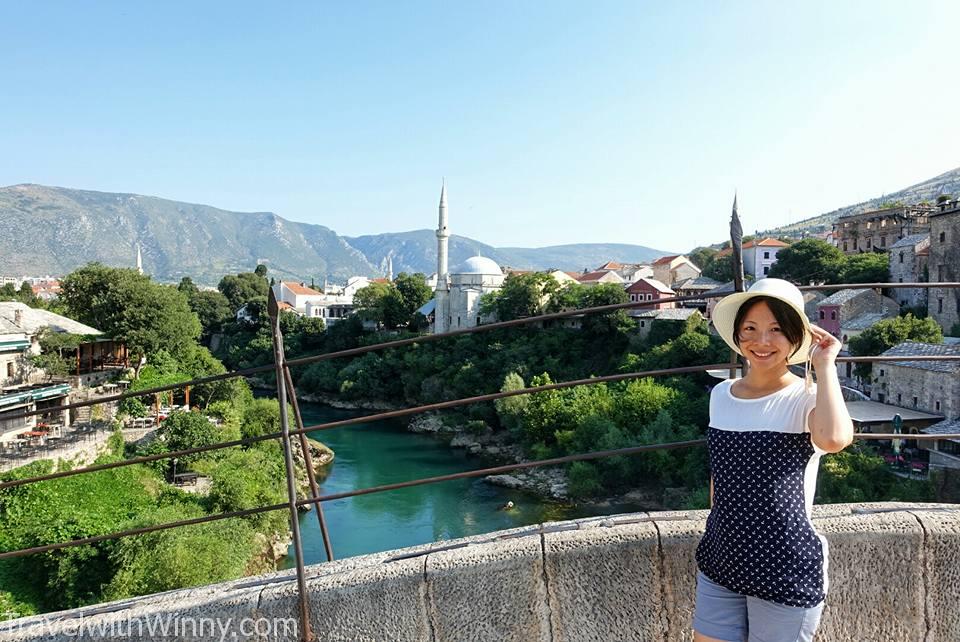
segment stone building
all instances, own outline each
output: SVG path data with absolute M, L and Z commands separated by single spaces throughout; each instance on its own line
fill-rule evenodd
M 949 419 L 960 418 L 960 361 L 912 361 L 907 360 L 873 364 L 874 384 L 871 391 L 871 398 L 876 401 L 937 414 Z M 884 352 L 882 356 L 960 356 L 960 345 L 948 344 L 931 344 L 907 341 L 899 344 Z
M 844 328 L 857 328 L 861 330 L 884 318 L 896 316 L 899 310 L 899 304 L 891 298 L 880 295 L 876 290 L 846 289 L 841 290 L 822 300 L 817 304 L 817 315 L 814 322 L 838 338 L 846 345 L 851 335 L 844 335 Z M 864 316 L 868 318 L 858 323 L 856 320 Z
M 661 299 L 673 298 L 677 296 L 674 291 L 663 283 L 655 279 L 645 278 L 640 278 L 626 289 L 630 302 L 649 301 L 657 301 Z M 676 302 L 667 302 L 665 303 L 659 303 L 643 308 L 634 308 L 637 309 L 648 309 L 661 310 L 679 307 Z
M 929 277 L 930 282 L 953 282 L 960 281 L 960 200 L 942 202 L 930 216 Z M 960 289 L 934 288 L 929 289 L 928 309 L 930 316 L 939 323 L 945 334 L 953 334 L 960 321 Z
M 879 250 L 886 251 L 896 242 L 910 235 L 927 233 L 929 229 L 928 215 L 936 209 L 932 206 L 922 205 L 912 205 L 887 208 L 841 217 L 832 225 L 837 245 L 845 254 L 854 254 Z
M 659 281 L 667 286 L 671 286 L 679 281 L 700 276 L 701 270 L 690 259 L 683 255 L 672 255 L 662 257 L 653 262 L 651 266 L 653 273 L 653 279 Z
M 929 234 L 914 234 L 899 240 L 890 247 L 889 256 L 889 265 L 891 282 L 903 283 L 920 282 L 927 280 L 925 269 L 928 263 L 930 239 Z M 927 300 L 927 290 L 923 288 L 900 288 L 892 290 L 892 294 L 901 305 L 913 307 L 925 304 Z

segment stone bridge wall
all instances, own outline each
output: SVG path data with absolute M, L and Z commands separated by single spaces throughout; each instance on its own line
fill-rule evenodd
M 704 529 L 707 510 L 633 514 L 546 524 L 307 567 L 313 627 L 318 640 L 441 642 L 533 642 L 690 640 L 695 588 L 695 548 Z M 960 505 L 883 503 L 815 506 L 813 522 L 830 543 L 830 592 L 816 641 L 890 641 L 943 642 L 960 638 Z M 295 626 L 297 607 L 295 574 L 286 572 L 198 588 L 176 591 L 90 608 L 0 623 L 0 640 L 38 641 L 168 639 L 160 634 L 138 633 L 146 621 L 180 627 L 176 640 L 298 640 L 293 628 L 276 624 L 283 619 Z

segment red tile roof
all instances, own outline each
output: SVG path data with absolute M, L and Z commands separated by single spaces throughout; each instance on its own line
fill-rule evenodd
M 285 281 L 281 283 L 295 295 L 321 295 L 322 293 L 295 282 L 287 282 Z
M 607 270 L 598 270 L 575 276 L 573 277 L 582 282 L 587 281 L 591 281 L 598 280 L 610 272 Z
M 674 291 L 658 280 L 644 277 L 642 277 L 628 287 L 626 291 L 629 293 L 635 293 L 652 289 L 664 294 L 675 295 Z
M 748 249 L 755 246 L 768 247 L 789 247 L 789 244 L 769 237 L 758 241 L 752 240 L 747 242 L 742 245 L 742 249 Z M 726 248 L 719 251 L 716 256 L 727 256 L 733 253 L 731 248 Z
M 596 270 L 616 270 L 621 269 L 625 266 L 618 262 L 614 261 L 608 261 Z
M 375 278 L 370 281 L 373 283 L 384 283 L 388 284 L 392 282 L 389 279 L 380 277 L 382 278 Z
M 671 256 L 666 256 L 658 258 L 652 265 L 658 265 L 667 264 L 671 262 L 682 255 L 669 255 Z

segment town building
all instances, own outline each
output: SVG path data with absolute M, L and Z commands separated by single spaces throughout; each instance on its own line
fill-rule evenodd
M 654 274 L 651 265 L 640 263 L 622 263 L 614 261 L 610 261 L 597 268 L 596 271 L 613 271 L 622 279 L 624 283 L 632 283 L 642 277 L 648 277 L 652 278 Z
M 904 356 L 905 360 L 873 364 L 874 384 L 871 391 L 871 398 L 880 402 L 936 414 L 948 419 L 960 418 L 960 361 L 910 361 L 909 356 L 960 356 L 960 344 L 934 344 L 906 341 L 884 351 L 883 356 Z
M 928 233 L 907 236 L 891 245 L 889 253 L 889 265 L 891 282 L 900 283 L 922 282 L 927 280 L 927 270 L 929 254 L 930 238 Z M 896 288 L 891 291 L 901 306 L 914 307 L 926 304 L 928 295 L 926 288 Z
M 280 309 L 295 313 L 306 317 L 323 319 L 326 325 L 331 325 L 349 316 L 354 311 L 354 295 L 357 290 L 371 282 L 365 277 L 354 277 L 348 281 L 348 285 L 341 288 L 331 288 L 333 293 L 322 292 L 306 286 L 302 283 L 283 281 L 276 282 L 272 287 Z
M 658 280 L 642 277 L 625 289 L 631 302 L 652 301 L 676 297 L 676 293 L 670 288 Z M 664 303 L 658 303 L 640 308 L 633 308 L 633 310 L 660 310 L 679 307 L 676 302 L 668 302 Z
M 936 209 L 927 205 L 912 205 L 884 208 L 841 217 L 832 225 L 837 245 L 845 254 L 854 254 L 876 250 L 887 251 L 894 243 L 908 236 L 930 232 L 928 215 Z
M 69 412 L 60 408 L 68 403 L 71 387 L 68 380 L 53 381 L 45 372 L 32 365 L 30 356 L 40 354 L 39 337 L 45 329 L 87 336 L 89 340 L 81 344 L 68 359 L 69 364 L 76 362 L 75 383 L 79 385 L 89 384 L 89 378 L 99 381 L 124 365 L 125 351 L 112 341 L 95 337 L 102 334 L 99 330 L 46 310 L 37 310 L 19 302 L 0 302 L 0 452 L 6 452 L 32 440 L 37 442 L 69 425 L 70 419 Z M 32 411 L 42 411 L 39 415 L 15 418 L 10 416 Z M 104 373 L 106 367 L 113 368 Z
M 721 283 L 708 277 L 700 276 L 681 280 L 672 287 L 677 296 L 700 296 L 718 287 Z M 695 308 L 705 312 L 708 303 L 706 299 L 696 299 L 688 301 L 682 302 L 678 305 L 688 308 Z
M 480 311 L 480 300 L 483 295 L 500 289 L 506 277 L 498 264 L 488 257 L 477 256 L 469 258 L 451 272 L 448 268 L 448 244 L 449 236 L 447 198 L 445 182 L 442 187 L 439 206 L 439 221 L 436 233 L 438 245 L 438 265 L 434 298 L 418 310 L 429 320 L 433 333 L 441 333 L 456 329 L 475 327 L 485 321 Z
M 960 440 L 952 438 L 929 441 L 916 440 L 928 451 L 929 468 L 931 472 L 940 469 L 960 469 Z M 946 419 L 923 428 L 918 431 L 923 434 L 960 434 L 960 418 Z
M 613 284 L 622 285 L 625 281 L 616 271 L 610 270 L 597 270 L 578 275 L 576 278 L 579 283 L 583 285 L 592 286 L 604 284 Z
M 691 278 L 700 276 L 701 270 L 688 258 L 684 255 L 672 255 L 658 258 L 651 266 L 653 273 L 652 278 L 668 286 L 671 286 L 680 281 Z
M 763 278 L 768 275 L 770 270 L 777 260 L 778 253 L 790 244 L 771 237 L 766 237 L 759 240 L 750 240 L 741 245 L 744 268 L 744 274 L 756 278 Z M 732 256 L 732 249 L 728 247 L 717 252 L 718 257 Z
M 691 318 L 704 318 L 699 310 L 691 308 L 679 308 L 659 309 L 635 308 L 628 310 L 628 314 L 637 322 L 636 331 L 640 338 L 646 339 L 655 324 L 687 324 Z M 683 330 L 678 328 L 678 334 Z
M 943 200 L 929 217 L 930 225 L 929 262 L 928 267 L 930 283 L 960 281 L 960 201 L 955 200 Z M 929 315 L 936 320 L 946 334 L 954 335 L 960 328 L 960 289 L 931 287 L 929 291 L 928 308 Z
M 815 323 L 842 341 L 845 348 L 849 339 L 879 320 L 897 315 L 899 311 L 899 304 L 888 297 L 883 296 L 874 290 L 866 289 L 844 289 L 836 292 L 820 301 L 817 307 L 817 315 Z

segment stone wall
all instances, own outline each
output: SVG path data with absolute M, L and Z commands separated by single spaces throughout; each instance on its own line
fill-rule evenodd
M 889 254 L 890 281 L 894 283 L 903 283 L 920 282 L 924 280 L 923 268 L 927 265 L 926 256 L 920 252 L 929 246 L 929 236 L 918 243 L 892 249 Z M 902 305 L 914 307 L 926 304 L 927 300 L 927 290 L 923 288 L 897 288 L 891 290 L 893 296 Z
M 942 415 L 947 418 L 960 417 L 960 373 L 948 373 L 912 367 L 901 366 L 890 363 L 877 364 L 873 365 L 873 375 L 876 382 L 871 389 L 871 398 L 876 401 L 880 400 L 879 395 L 884 394 L 884 403 Z M 917 396 L 917 405 L 913 404 L 913 396 Z
M 88 430 L 68 430 L 64 437 L 46 447 L 34 450 L 25 455 L 6 455 L 0 459 L 0 473 L 41 460 L 61 460 L 71 462 L 75 467 L 90 464 L 106 449 L 108 440 L 114 431 L 111 425 L 104 423 L 93 426 Z
M 531 642 L 692 640 L 691 622 L 695 603 L 695 549 L 703 532 L 707 511 L 631 514 L 547 524 L 307 567 L 311 624 L 317 640 Z M 960 507 L 952 505 L 882 503 L 814 506 L 814 525 L 828 539 L 830 589 L 816 642 L 876 640 L 914 642 L 960 639 L 960 545 Z M 297 597 L 295 577 L 290 571 L 204 587 L 177 591 L 66 612 L 0 623 L 0 641 L 132 640 L 161 638 L 138 631 L 146 622 L 180 627 L 176 640 L 297 640 Z M 209 620 L 210 626 L 196 626 L 200 617 Z
M 960 208 L 952 211 L 937 214 L 931 217 L 930 252 L 928 268 L 931 282 L 953 282 L 960 281 Z M 954 326 L 960 322 L 960 289 L 930 288 L 928 310 L 930 315 L 939 323 L 945 334 L 949 334 Z M 939 240 L 943 234 L 943 241 Z

